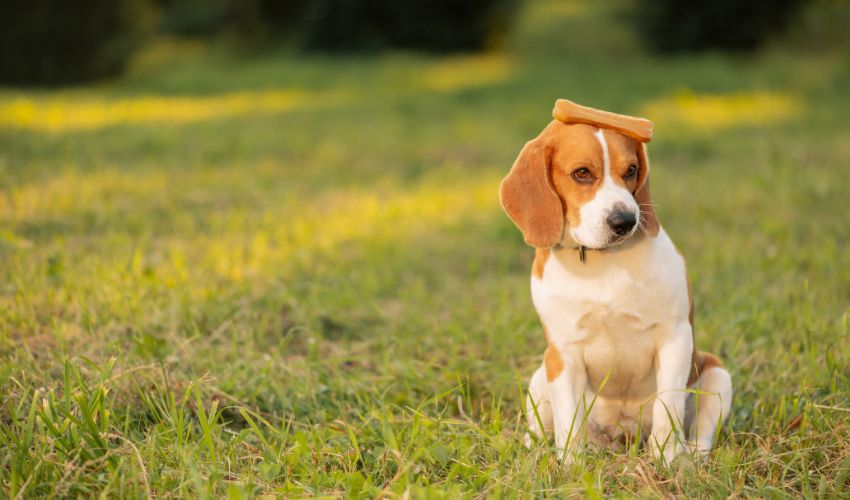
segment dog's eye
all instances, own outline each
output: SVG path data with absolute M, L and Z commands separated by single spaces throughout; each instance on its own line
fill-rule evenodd
M 577 182 L 584 183 L 590 182 L 592 179 L 591 173 L 588 168 L 584 167 L 580 167 L 572 172 L 572 176 Z
M 629 166 L 624 178 L 630 178 L 634 177 L 637 173 L 637 166 L 633 164 Z

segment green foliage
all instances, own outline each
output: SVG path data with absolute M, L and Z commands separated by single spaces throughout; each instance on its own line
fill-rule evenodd
M 636 5 L 634 18 L 636 27 L 650 46 L 662 52 L 685 52 L 711 49 L 728 50 L 749 50 L 760 46 L 768 37 L 781 33 L 806 0 L 775 0 L 768 2 L 756 0 L 719 0 L 699 2 L 684 2 L 677 0 L 641 0 Z
M 150 6 L 147 0 L 29 0 L 9 3 L 3 6 L 0 24 L 0 83 L 13 84 L 62 84 L 86 81 L 120 74 L 150 25 Z
M 174 54 L 144 75 L 69 92 L 0 91 L 0 496 L 5 498 L 334 496 L 485 497 L 518 496 L 841 497 L 850 486 L 850 312 L 850 240 L 847 127 L 850 69 L 842 52 L 791 52 L 774 48 L 746 59 L 714 54 L 672 59 L 642 54 L 608 3 L 531 2 L 523 14 L 513 52 L 483 56 L 386 55 L 353 59 L 297 56 L 281 51 L 246 58 L 211 47 L 156 51 Z M 724 358 L 736 390 L 730 419 L 706 463 L 655 464 L 645 449 L 589 450 L 575 466 L 561 466 L 549 442 L 523 448 L 522 388 L 539 364 L 545 342 L 527 290 L 532 254 L 498 205 L 498 184 L 524 143 L 544 126 L 556 96 L 623 113 L 646 114 L 657 122 L 650 147 L 653 194 L 660 220 L 687 259 L 697 307 L 697 345 Z M 594 40 L 599 29 L 613 36 Z
M 302 0 L 282 2 L 274 0 L 227 0 L 208 2 L 193 0 L 164 0 L 164 30 L 179 33 L 199 33 L 228 30 L 244 38 L 292 39 L 301 49 L 342 52 L 397 48 L 440 52 L 477 50 L 493 46 L 504 39 L 510 21 L 516 12 L 519 0 L 471 0 L 464 2 L 445 0 L 415 0 L 400 2 L 389 0 Z
M 483 49 L 504 37 L 510 20 L 516 11 L 517 0 L 471 0 L 463 2 L 448 0 L 414 0 L 403 2 L 388 0 L 321 0 L 306 2 L 298 22 L 302 46 L 309 49 L 344 51 L 392 47 L 442 52 L 463 50 L 467 51 Z M 274 12 L 276 3 L 269 0 L 264 0 L 263 5 L 267 12 Z
M 192 36 L 209 35 L 216 33 L 227 23 L 229 0 L 160 0 L 161 8 L 161 23 L 160 28 L 167 33 Z M 284 5 L 290 2 L 279 2 Z

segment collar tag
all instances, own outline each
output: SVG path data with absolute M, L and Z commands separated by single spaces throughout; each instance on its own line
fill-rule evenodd
M 579 258 L 581 263 L 585 263 L 586 259 L 586 247 L 584 246 L 580 246 L 578 250 L 579 252 Z

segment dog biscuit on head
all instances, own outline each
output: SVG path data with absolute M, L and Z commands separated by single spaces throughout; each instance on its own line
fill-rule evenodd
M 553 110 L 553 117 L 557 120 L 567 123 L 581 123 L 603 128 L 609 128 L 643 143 L 650 142 L 652 134 L 653 126 L 651 121 L 645 119 L 612 113 L 580 105 L 566 99 L 558 99 Z

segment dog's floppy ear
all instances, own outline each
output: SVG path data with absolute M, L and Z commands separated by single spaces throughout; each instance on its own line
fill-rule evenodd
M 650 192 L 649 179 L 649 164 L 645 144 L 641 142 L 637 142 L 636 149 L 639 162 L 638 186 L 634 194 L 635 199 L 638 204 L 640 213 L 640 227 L 644 233 L 650 236 L 657 236 L 660 226 L 654 210 Z
M 535 247 L 547 248 L 555 245 L 561 241 L 564 228 L 564 214 L 561 200 L 549 182 L 549 166 L 551 154 L 541 137 L 528 142 L 520 153 L 511 170 L 503 180 L 500 187 L 500 199 L 502 207 L 522 232 L 526 243 Z

